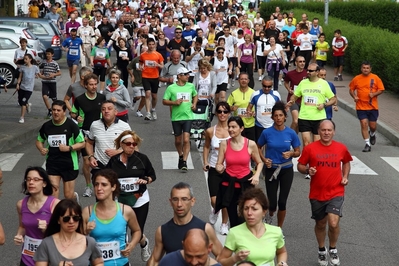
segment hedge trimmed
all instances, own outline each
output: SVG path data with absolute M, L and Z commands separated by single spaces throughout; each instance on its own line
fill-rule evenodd
M 323 25 L 324 15 L 299 9 L 293 9 L 297 21 L 301 14 L 306 12 L 309 18 L 318 17 L 321 24 L 326 35 L 326 39 L 330 45 L 334 36 L 334 31 L 339 28 L 343 34 L 348 40 L 349 45 L 346 51 L 345 58 L 345 64 L 344 71 L 356 75 L 360 73 L 361 62 L 367 60 L 371 62 L 374 73 L 378 75 L 383 81 L 386 89 L 399 94 L 399 85 L 398 65 L 397 61 L 399 57 L 399 35 L 393 33 L 385 30 L 369 26 L 358 26 L 337 18 L 329 17 L 329 22 L 327 26 Z M 332 66 L 332 51 L 328 55 L 328 63 Z M 287 10 L 280 9 L 283 12 Z
M 354 1 L 344 2 L 334 1 L 329 3 L 329 16 L 346 20 L 354 24 L 363 25 L 370 25 L 384 29 L 386 29 L 399 34 L 399 4 L 391 1 Z M 324 14 L 324 1 L 310 2 L 289 2 L 280 0 L 276 1 L 271 0 L 273 2 L 262 3 L 261 12 L 262 17 L 267 18 L 275 11 L 275 7 L 278 6 L 286 12 L 292 9 L 302 9 L 317 13 Z M 301 15 L 297 13 L 296 16 Z

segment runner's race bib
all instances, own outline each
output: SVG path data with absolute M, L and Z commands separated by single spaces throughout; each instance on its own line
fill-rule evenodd
M 118 241 L 111 241 L 109 242 L 98 242 L 96 243 L 97 247 L 101 250 L 102 256 L 104 261 L 113 260 L 117 259 L 121 257 L 120 252 L 120 245 Z
M 61 134 L 59 135 L 49 135 L 48 138 L 48 143 L 50 147 L 59 147 L 60 143 L 61 144 L 67 145 L 66 136 L 65 134 Z
M 39 245 L 41 244 L 42 240 L 40 239 L 31 238 L 31 237 L 25 235 L 24 240 L 24 245 L 22 250 L 22 254 L 32 257 L 33 257 Z
M 140 178 L 135 178 L 131 177 L 133 178 L 120 178 L 118 179 L 120 183 L 120 188 L 122 192 L 135 192 L 139 190 L 139 184 L 136 184 L 139 179 Z

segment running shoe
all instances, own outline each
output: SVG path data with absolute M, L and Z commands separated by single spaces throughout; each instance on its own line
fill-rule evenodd
M 144 119 L 150 121 L 152 118 L 150 111 L 149 113 L 148 111 Z
M 212 210 L 210 214 L 209 215 L 209 220 L 210 224 L 214 225 L 218 219 L 219 213 L 220 212 L 214 213 L 214 209 L 212 207 Z
M 338 76 L 335 76 L 334 79 L 334 81 L 338 81 Z
M 26 109 L 27 113 L 30 113 L 31 111 L 31 105 L 33 104 L 29 103 L 26 105 Z
M 337 249 L 330 249 L 329 252 L 329 261 L 331 266 L 336 266 L 340 265 L 340 261 L 339 257 L 337 253 Z
M 370 143 L 371 145 L 375 145 L 376 141 L 376 134 L 374 131 L 374 135 L 372 137 L 370 133 L 371 133 L 369 130 L 370 139 Z
M 91 197 L 92 196 L 92 192 L 93 192 L 91 188 L 88 186 L 87 185 L 83 194 L 83 197 Z
M 153 120 L 157 120 L 157 114 L 155 110 L 153 110 L 151 111 L 152 119 Z
M 24 122 L 24 118 L 22 116 L 19 120 L 19 123 L 23 124 Z
M 280 87 L 281 85 L 282 87 L 282 81 L 280 79 L 278 83 Z
M 136 112 L 136 116 L 139 117 L 143 117 L 143 115 L 139 110 L 137 111 Z
M 133 97 L 132 102 L 132 104 L 130 108 L 133 112 L 134 111 L 134 107 L 136 102 Z
M 179 156 L 178 167 L 179 170 L 181 170 L 183 166 L 183 161 L 182 157 Z
M 363 150 L 361 151 L 364 152 L 370 152 L 371 150 L 371 146 L 367 144 L 366 144 Z
M 272 215 L 271 217 L 269 212 L 267 212 L 265 217 L 264 218 L 264 223 L 271 224 L 272 224 L 273 220 L 273 216 Z
M 340 73 L 338 76 L 338 80 L 341 81 L 343 81 L 342 75 Z
M 308 174 L 304 176 L 304 179 L 311 179 L 310 175 Z
M 182 167 L 179 169 L 183 172 L 187 172 L 188 170 L 186 161 L 182 161 Z
M 145 246 L 141 248 L 141 258 L 143 262 L 147 262 L 151 256 L 151 250 L 149 246 L 149 241 L 147 237 L 146 239 L 146 244 Z
M 234 89 L 235 85 L 235 79 L 233 79 L 235 78 L 231 79 L 231 88 Z
M 220 234 L 223 235 L 227 235 L 229 231 L 229 228 L 227 224 L 223 223 L 222 223 L 220 227 Z
M 321 266 L 328 266 L 327 253 L 327 251 L 325 250 L 323 251 L 318 251 L 318 265 Z
M 261 74 L 258 79 L 260 81 L 262 81 L 262 77 L 263 78 Z
M 74 192 L 75 198 L 77 203 L 80 205 L 80 201 L 79 196 L 77 192 Z
M 47 118 L 50 119 L 52 118 L 52 112 L 49 108 L 47 115 Z

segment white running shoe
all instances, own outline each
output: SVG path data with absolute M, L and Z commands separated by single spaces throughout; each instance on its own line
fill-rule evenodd
M 329 252 L 329 261 L 331 266 L 336 266 L 340 265 L 340 261 L 339 257 L 337 253 L 337 249 L 330 249 Z
M 261 76 L 263 75 L 259 76 L 258 80 L 261 81 L 262 81 L 263 76 Z
M 308 174 L 304 176 L 304 179 L 311 179 L 310 175 Z
M 270 224 L 271 225 L 273 221 L 273 217 L 272 215 L 271 217 L 269 212 L 267 212 L 265 217 L 264 219 L 264 223 Z
M 75 198 L 78 204 L 80 205 L 80 201 L 79 196 L 77 192 L 74 192 Z
M 143 117 L 143 113 L 142 115 L 141 111 L 137 110 L 139 111 L 136 111 L 136 116 L 139 117 Z
M 214 225 L 218 219 L 219 213 L 220 212 L 214 213 L 214 209 L 212 207 L 212 210 L 210 214 L 209 215 L 209 220 L 210 224 Z
M 23 124 L 24 122 L 24 118 L 22 116 L 19 120 L 19 123 Z
M 32 112 L 31 111 L 31 105 L 33 104 L 29 103 L 26 105 L 27 114 L 28 113 Z
M 229 228 L 227 224 L 222 223 L 220 227 L 220 234 L 223 235 L 227 235 L 229 231 Z
M 87 185 L 83 194 L 83 197 L 91 197 L 92 196 L 92 192 L 93 192 L 91 188 L 88 186 Z
M 144 119 L 149 121 L 152 120 L 152 117 L 150 112 L 147 112 L 146 117 L 145 115 Z
M 318 251 L 318 265 L 321 266 L 328 266 L 327 253 L 326 249 L 325 251 Z
M 157 114 L 155 110 L 151 110 L 152 120 L 157 120 Z
M 146 240 L 146 247 L 145 245 L 142 249 L 141 247 L 141 258 L 143 262 L 147 262 L 151 256 L 151 250 L 149 246 L 149 241 L 147 237 Z

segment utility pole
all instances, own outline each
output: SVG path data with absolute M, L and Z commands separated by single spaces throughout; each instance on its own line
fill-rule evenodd
M 325 15 L 324 24 L 327 25 L 328 25 L 328 21 L 329 7 L 329 0 L 325 0 Z

